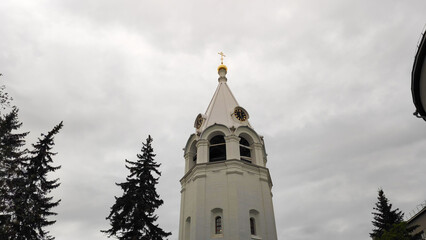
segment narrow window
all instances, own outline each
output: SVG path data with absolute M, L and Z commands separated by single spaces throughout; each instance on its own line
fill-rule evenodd
M 255 220 L 252 216 L 250 219 L 250 227 L 251 235 L 256 235 L 256 233 Z
M 190 240 L 190 233 L 191 225 L 190 227 L 191 223 L 191 219 L 189 216 L 186 220 L 185 226 L 185 230 L 184 235 L 185 233 L 185 238 L 183 239 L 187 240 Z
M 243 160 L 251 163 L 252 158 L 251 157 L 251 148 L 249 143 L 245 138 L 241 137 L 240 138 L 240 143 L 239 141 L 240 147 L 240 154 L 241 160 Z
M 215 218 L 215 234 L 221 234 L 222 232 L 222 221 L 220 216 L 219 216 Z
M 224 137 L 225 136 L 219 135 L 214 137 L 210 140 L 210 149 L 209 153 L 210 157 L 210 162 L 221 161 L 226 160 L 226 145 Z

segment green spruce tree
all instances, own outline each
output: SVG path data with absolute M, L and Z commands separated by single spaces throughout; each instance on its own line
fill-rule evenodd
M 374 240 L 385 240 L 398 239 L 400 236 L 402 239 L 417 240 L 419 236 L 418 234 L 412 236 L 412 232 L 417 228 L 417 226 L 407 227 L 406 223 L 403 220 L 404 214 L 397 208 L 392 210 L 392 205 L 386 197 L 383 190 L 379 188 L 378 195 L 378 201 L 375 205 L 374 210 L 377 211 L 372 213 L 374 216 L 372 221 L 374 228 L 370 236 Z
M 115 184 L 122 188 L 124 194 L 120 197 L 115 197 L 116 201 L 112 207 L 109 216 L 105 219 L 110 220 L 111 228 L 107 230 L 101 230 L 110 237 L 113 236 L 121 240 L 160 240 L 172 234 L 163 230 L 155 223 L 158 217 L 154 212 L 163 203 L 156 191 L 156 185 L 161 174 L 158 169 L 160 165 L 154 161 L 155 154 L 153 154 L 153 149 L 151 145 L 152 139 L 149 135 L 141 150 L 142 154 L 137 154 L 137 161 L 133 162 L 126 159 L 126 167 L 130 172 L 126 179 L 126 182 Z
M 397 223 L 401 223 L 403 220 L 403 213 L 398 209 L 392 209 L 392 204 L 390 204 L 384 193 L 383 189 L 379 189 L 378 194 L 378 201 L 375 205 L 374 209 L 377 212 L 373 212 L 374 217 L 372 222 L 374 227 L 373 232 L 369 235 L 374 239 L 380 237 L 384 231 L 389 231 L 393 224 Z
M 46 134 L 42 134 L 37 143 L 32 145 L 33 149 L 30 153 L 26 170 L 27 180 L 27 189 L 24 193 L 27 202 L 28 210 L 25 214 L 24 218 L 25 228 L 21 235 L 25 235 L 25 239 L 36 239 L 51 240 L 56 239 L 48 234 L 50 233 L 44 229 L 45 227 L 53 224 L 57 221 L 48 219 L 49 216 L 58 215 L 51 209 L 59 205 L 60 200 L 54 201 L 52 196 L 50 196 L 51 191 L 60 185 L 59 179 L 49 180 L 48 178 L 48 174 L 57 170 L 60 169 L 60 166 L 52 166 L 53 161 L 52 157 L 57 154 L 51 151 L 54 144 L 54 137 L 63 126 L 63 122 L 61 122 Z
M 53 144 L 53 137 L 59 130 L 62 126 L 62 122 L 46 135 L 42 135 L 43 137 L 37 144 L 33 145 L 34 150 L 29 153 L 27 149 L 23 149 L 28 132 L 22 133 L 17 133 L 22 124 L 18 119 L 18 110 L 15 106 L 11 107 L 10 103 L 12 99 L 4 90 L 5 86 L 0 86 L 0 111 L 11 109 L 7 114 L 0 115 L 0 240 L 49 240 L 54 239 L 42 228 L 54 223 L 56 221 L 48 221 L 47 217 L 56 213 L 51 212 L 51 208 L 58 205 L 59 201 L 54 202 L 48 194 L 54 188 L 59 186 L 58 180 L 49 181 L 46 177 L 47 173 L 54 171 L 60 167 L 51 167 L 53 153 L 51 151 Z
M 26 210 L 25 198 L 22 196 L 22 192 L 26 190 L 26 186 L 27 180 L 25 175 L 26 157 L 25 158 L 26 150 L 21 150 L 25 144 L 25 136 L 29 133 L 16 133 L 22 125 L 18 119 L 18 109 L 14 106 L 12 111 L 4 115 L 0 116 L 0 239 L 10 240 L 15 239 L 26 239 L 19 237 L 23 227 L 25 227 L 22 216 Z

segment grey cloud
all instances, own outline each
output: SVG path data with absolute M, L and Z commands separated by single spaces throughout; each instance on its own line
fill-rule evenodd
M 424 24 L 424 1 L 413 1 L 409 4 L 396 1 L 250 1 L 223 1 L 207 3 L 187 0 L 178 2 L 56 1 L 30 3 L 3 1 L 0 5 L 1 36 L 0 71 L 5 75 L 0 78 L 14 98 L 26 130 L 32 131 L 28 143 L 34 142 L 39 133 L 45 132 L 63 119 L 65 126 L 56 139 L 57 163 L 63 167 L 56 175 L 61 178 L 62 185 L 54 194 L 63 201 L 58 208 L 57 223 L 50 229 L 57 239 L 105 239 L 99 231 L 109 225 L 105 219 L 116 196 L 122 193 L 113 183 L 123 181 L 127 174 L 123 159 L 133 159 L 148 134 L 154 137 L 154 147 L 162 172 L 158 189 L 165 203 L 158 211 L 160 226 L 173 233 L 171 239 L 177 239 L 180 201 L 180 180 L 184 168 L 182 147 L 193 130 L 192 124 L 197 114 L 205 111 L 217 85 L 218 51 L 225 51 L 229 85 L 240 104 L 249 111 L 251 123 L 258 133 L 265 136 L 268 164 L 272 175 L 275 213 L 279 239 L 366 239 L 371 228 L 372 211 L 379 186 L 383 188 L 394 205 L 407 213 L 425 199 L 422 190 L 425 149 L 425 123 L 411 116 L 414 109 L 410 93 L 410 74 L 416 44 Z

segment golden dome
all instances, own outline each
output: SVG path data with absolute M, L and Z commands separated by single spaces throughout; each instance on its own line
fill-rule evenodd
M 221 69 L 225 69 L 226 73 L 227 72 L 227 68 L 226 65 L 222 64 L 220 65 L 219 65 L 217 69 L 219 73 L 220 68 Z

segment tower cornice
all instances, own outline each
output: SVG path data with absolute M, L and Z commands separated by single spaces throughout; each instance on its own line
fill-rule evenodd
M 238 160 L 225 160 L 227 161 L 201 163 L 194 165 L 180 180 L 183 187 L 184 183 L 190 180 L 195 180 L 199 177 L 194 178 L 195 174 L 199 174 L 200 172 L 213 171 L 220 171 L 234 168 L 235 169 L 239 169 L 243 174 L 247 174 L 251 173 L 258 174 L 264 176 L 259 178 L 260 179 L 268 180 L 267 181 L 271 189 L 273 185 L 269 170 L 268 168 L 248 163 Z M 203 175 L 205 174 L 200 174 Z

